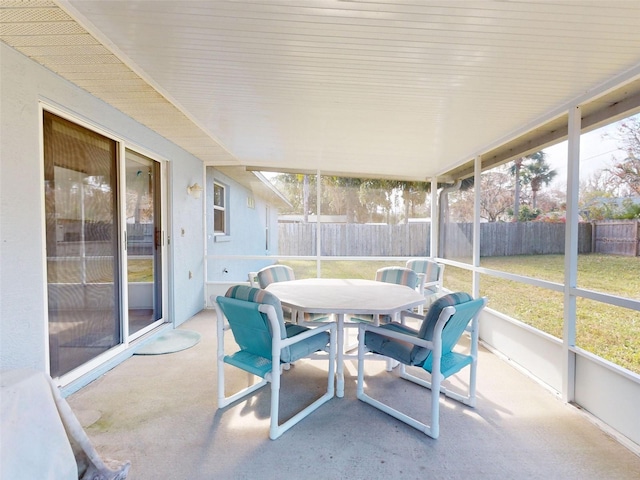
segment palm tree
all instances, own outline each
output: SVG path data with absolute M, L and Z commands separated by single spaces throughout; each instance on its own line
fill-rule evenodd
M 521 183 L 521 168 L 524 161 L 527 157 L 520 157 L 515 159 L 513 164 L 510 169 L 510 173 L 515 177 L 514 199 L 514 203 L 513 216 L 517 221 L 519 217 L 520 195 Z
M 545 159 L 545 153 L 541 151 L 529 156 L 533 161 L 527 164 L 522 172 L 522 179 L 524 184 L 530 185 L 532 192 L 532 208 L 535 212 L 537 205 L 537 193 L 541 188 L 543 186 L 548 186 L 557 174 L 557 171 L 552 169 Z
M 515 178 L 513 219 L 514 217 L 518 222 L 519 215 L 521 187 L 522 183 L 526 184 L 530 183 L 530 166 L 533 165 L 543 164 L 547 166 L 547 171 L 549 167 L 545 160 L 545 154 L 542 150 L 529 155 L 515 159 L 513 164 L 510 168 L 510 172 Z M 533 198 L 533 209 L 535 210 L 537 192 L 543 184 L 539 182 L 536 182 L 536 190 L 534 190 L 534 186 L 532 184 Z M 547 184 L 558 173 L 554 171 Z M 524 163 L 527 161 L 531 161 L 531 163 Z

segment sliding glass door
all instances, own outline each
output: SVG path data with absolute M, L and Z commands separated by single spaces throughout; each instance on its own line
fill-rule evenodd
M 127 149 L 125 156 L 126 186 L 126 227 L 128 295 L 128 317 L 129 335 L 134 336 L 141 334 L 162 317 L 163 313 L 162 276 L 162 248 L 164 243 L 161 219 L 161 172 L 160 163 Z
M 161 164 L 124 148 L 114 140 L 48 112 L 43 113 L 44 172 L 50 372 L 52 377 L 59 377 L 93 361 L 99 356 L 149 330 L 163 319 L 163 234 L 161 222 Z
M 117 166 L 117 142 L 49 113 L 45 111 L 43 124 L 47 266 L 49 325 L 50 369 L 52 377 L 60 376 L 87 362 L 122 342 L 120 302 L 120 275 L 117 196 L 118 183 Z

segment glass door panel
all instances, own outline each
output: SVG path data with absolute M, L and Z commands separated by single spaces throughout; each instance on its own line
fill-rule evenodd
M 160 201 L 161 197 L 160 180 L 160 163 L 130 150 L 126 150 L 125 158 L 126 186 L 127 275 L 128 279 L 128 315 L 129 335 L 141 334 L 151 325 L 162 318 L 162 237 Z
M 120 310 L 120 275 L 117 194 L 117 143 L 112 140 L 45 111 L 43 121 L 47 270 L 50 371 L 52 377 L 62 376 L 122 342 Z

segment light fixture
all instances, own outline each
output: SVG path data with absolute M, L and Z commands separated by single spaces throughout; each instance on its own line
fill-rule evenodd
M 193 185 L 187 187 L 187 193 L 197 199 L 200 198 L 203 189 L 198 183 L 194 183 Z

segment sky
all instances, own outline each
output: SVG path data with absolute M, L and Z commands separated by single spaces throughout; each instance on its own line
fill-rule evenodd
M 626 151 L 618 149 L 618 141 L 611 138 L 611 136 L 603 138 L 604 133 L 609 133 L 615 136 L 617 132 L 617 126 L 619 121 L 609 125 L 582 135 L 580 146 L 580 179 L 586 179 L 595 171 L 607 168 L 612 165 L 612 160 L 614 156 L 618 159 L 623 159 L 626 155 Z M 557 170 L 558 174 L 553 182 L 553 186 L 564 190 L 566 186 L 567 170 L 567 140 L 545 149 L 546 159 L 553 169 Z

